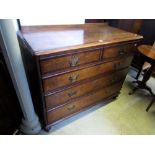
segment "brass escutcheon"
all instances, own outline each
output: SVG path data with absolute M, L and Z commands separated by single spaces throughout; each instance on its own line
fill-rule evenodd
M 79 76 L 80 75 L 71 75 L 69 78 L 70 83 L 71 82 L 73 82 L 77 81 L 77 80 Z
M 68 96 L 71 97 L 75 95 L 76 95 L 77 92 L 76 91 L 72 91 L 68 93 Z
M 66 108 L 69 110 L 73 110 L 75 107 L 75 105 L 73 105 L 69 107 Z
M 70 62 L 70 66 L 72 67 L 76 66 L 79 62 L 79 58 L 76 56 L 72 56 Z

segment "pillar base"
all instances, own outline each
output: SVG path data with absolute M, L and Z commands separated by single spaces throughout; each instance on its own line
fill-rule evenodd
M 39 122 L 38 117 L 36 117 L 35 120 L 30 121 L 23 119 L 22 120 L 20 127 L 20 131 L 25 134 L 30 135 L 38 134 L 41 130 L 41 126 Z

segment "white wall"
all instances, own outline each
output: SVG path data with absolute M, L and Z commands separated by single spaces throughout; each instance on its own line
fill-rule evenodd
M 17 20 L 15 19 L 13 19 L 13 24 L 16 31 L 18 31 L 18 27 Z
M 20 19 L 21 25 L 54 25 L 69 24 L 83 24 L 85 23 L 85 19 L 75 19 L 77 18 L 71 19 L 60 19 L 54 18 L 56 19 L 50 18 L 46 18 L 44 19 Z
M 74 18 L 76 19 L 20 19 L 21 25 L 26 25 L 24 26 L 31 25 L 59 25 L 64 24 L 62 25 L 69 24 L 83 24 L 85 23 L 85 19 L 78 19 Z M 18 20 L 14 19 L 13 20 L 14 27 L 16 31 L 18 30 L 18 26 L 17 21 Z

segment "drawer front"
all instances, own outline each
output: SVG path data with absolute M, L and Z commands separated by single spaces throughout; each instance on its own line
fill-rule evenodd
M 131 48 L 133 45 L 122 45 L 124 46 L 119 46 L 115 47 L 105 48 L 103 52 L 103 59 L 116 57 L 120 56 L 121 57 L 127 56 L 125 55 L 130 54 L 132 53 Z
M 47 120 L 48 124 L 54 123 L 54 122 L 66 117 L 67 117 L 88 107 L 93 105 L 93 104 L 102 100 L 108 97 L 109 97 L 114 94 L 119 92 L 121 88 L 121 83 L 118 83 L 109 87 L 104 88 L 97 91 L 92 94 L 90 94 L 87 96 L 80 99 L 67 104 L 62 107 L 55 109 L 49 112 L 47 112 Z
M 120 81 L 124 81 L 125 78 L 128 71 L 128 69 L 123 69 L 123 70 L 113 73 L 109 75 L 100 77 L 94 80 L 89 81 L 85 83 L 83 83 L 79 85 L 68 89 L 61 92 L 56 93 L 51 95 L 49 95 L 45 97 L 46 105 L 47 110 L 54 108 L 74 98 L 79 97 L 86 94 L 101 88 Z
M 92 67 L 87 68 L 76 71 L 75 71 L 61 75 L 52 77 L 51 78 L 43 79 L 43 87 L 45 92 L 48 92 L 54 89 L 75 83 L 81 80 L 87 79 L 88 78 L 93 77 L 97 75 L 111 71 L 112 71 L 129 66 L 130 62 L 131 64 L 132 57 L 128 57 L 127 59 L 123 59 L 112 61 L 114 62 L 109 62 L 97 65 L 96 65 Z
M 40 61 L 41 71 L 42 74 L 44 74 L 56 71 L 63 69 L 69 68 L 71 67 L 75 67 L 80 65 L 89 63 L 97 61 L 99 61 L 100 57 L 100 54 L 101 50 L 99 49 L 97 49 L 92 51 L 80 53 L 75 54 L 71 54 L 67 56 L 63 56 L 55 58 L 52 58 L 48 60 L 44 60 Z

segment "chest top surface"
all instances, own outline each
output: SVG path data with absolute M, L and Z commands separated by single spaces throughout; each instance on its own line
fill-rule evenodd
M 75 50 L 75 49 L 88 47 L 100 45 L 104 45 L 111 44 L 128 41 L 137 40 L 142 39 L 142 36 L 132 33 L 128 32 L 112 27 L 111 27 L 106 24 L 82 24 L 80 25 L 69 25 L 37 26 L 23 26 L 21 32 L 22 37 L 26 43 L 35 55 L 43 55 L 48 54 L 55 53 L 67 50 Z

